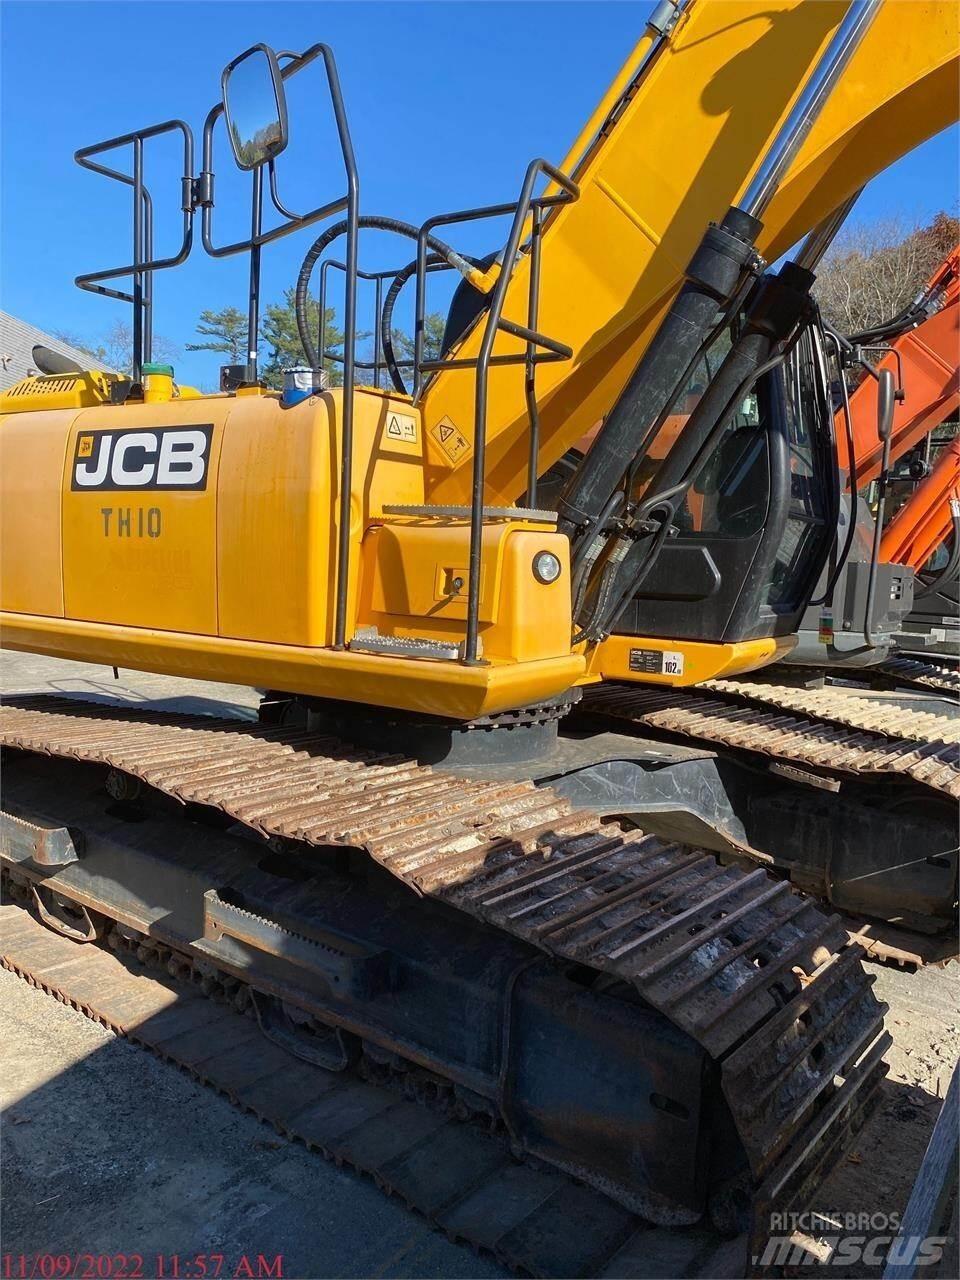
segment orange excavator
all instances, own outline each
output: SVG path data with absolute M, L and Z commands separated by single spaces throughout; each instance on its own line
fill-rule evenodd
M 832 334 L 841 365 L 865 365 L 873 376 L 864 376 L 849 397 L 843 397 L 835 415 L 838 463 L 847 475 L 847 516 L 842 513 L 837 553 L 844 565 L 826 598 L 810 608 L 804 618 L 797 648 L 785 659 L 789 663 L 870 667 L 881 661 L 908 636 L 907 647 L 922 648 L 926 604 L 933 601 L 941 625 L 957 612 L 957 567 L 960 560 L 960 441 L 942 450 L 931 471 L 929 461 L 934 432 L 960 407 L 960 252 L 959 245 L 946 256 L 915 299 L 891 319 L 871 329 L 844 337 Z M 882 372 L 893 378 L 897 388 L 889 434 L 884 437 L 876 433 Z M 888 503 L 891 487 L 914 486 L 890 516 Z M 873 508 L 850 496 L 864 493 L 876 485 Z M 915 645 L 909 639 L 914 621 L 919 625 Z
M 949 538 L 954 535 L 960 514 L 960 437 L 955 437 L 941 452 L 933 468 L 890 521 L 883 534 L 880 545 L 881 557 L 886 561 L 910 565 L 918 575 L 934 561 Z M 938 580 L 947 576 L 942 570 L 936 574 Z
M 937 429 L 956 415 L 960 402 L 960 244 L 942 262 L 911 309 L 914 317 L 911 327 L 898 333 L 882 363 L 901 365 L 906 398 L 895 410 L 891 452 L 892 462 L 917 454 L 905 475 L 893 474 L 894 483 L 912 485 L 912 490 L 882 529 L 879 551 L 880 561 L 908 566 L 915 572 L 914 609 L 905 621 L 905 631 L 898 647 L 917 650 L 955 637 L 960 601 L 957 572 L 960 565 L 960 438 L 955 437 L 942 446 L 931 467 L 930 459 Z M 868 416 L 875 404 L 873 382 L 860 386 L 852 399 L 854 439 L 866 436 Z M 868 461 L 864 478 L 868 482 L 875 478 L 877 450 L 863 450 L 860 456 Z
M 889 345 L 877 368 L 892 371 L 906 394 L 895 405 L 890 439 L 889 464 L 894 464 L 925 439 L 960 408 L 960 370 L 957 365 L 960 348 L 960 244 L 942 262 L 915 300 L 889 322 L 850 338 L 851 343 L 867 352 L 881 344 Z M 851 422 L 855 449 L 857 486 L 861 489 L 879 478 L 883 468 L 883 442 L 878 440 L 876 431 L 878 384 L 873 378 L 864 378 L 850 397 Z M 837 431 L 838 461 L 850 471 L 849 447 L 838 414 Z

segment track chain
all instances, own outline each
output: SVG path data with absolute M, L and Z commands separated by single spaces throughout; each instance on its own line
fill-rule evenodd
M 960 673 L 956 660 L 945 659 L 937 660 L 935 656 L 931 655 L 924 659 L 907 656 L 894 657 L 881 664 L 876 669 L 882 674 L 897 683 L 909 685 L 921 689 L 932 689 L 960 695 Z
M 761 705 L 745 705 L 735 682 L 714 682 L 715 696 L 685 689 L 649 690 L 626 685 L 606 684 L 586 689 L 582 705 L 584 712 L 612 717 L 645 728 L 749 753 L 834 774 L 879 779 L 898 777 L 953 799 L 960 799 L 960 742 L 925 738 L 923 730 L 930 728 L 927 718 L 906 721 L 897 713 L 889 714 L 887 727 L 862 728 L 864 715 L 848 705 L 852 698 L 833 703 L 835 724 L 820 711 L 809 693 L 776 686 L 747 685 L 750 701 Z M 950 721 L 949 732 L 954 739 L 956 721 Z
M 710 1227 L 659 1228 L 609 1200 L 605 1195 L 535 1160 L 518 1158 L 506 1133 L 481 1115 L 471 1117 L 446 1083 L 416 1067 L 386 1067 L 369 1057 L 337 1075 L 294 1057 L 260 1034 L 250 990 L 234 978 L 126 928 L 106 929 L 99 945 L 80 947 L 39 924 L 21 905 L 0 905 L 0 965 L 39 989 L 176 1066 L 291 1140 L 299 1141 L 327 1159 L 373 1178 L 382 1191 L 400 1198 L 453 1240 L 488 1254 L 509 1270 L 532 1276 L 598 1275 L 624 1278 L 645 1275 L 652 1258 L 682 1265 L 687 1276 L 742 1276 L 746 1239 L 724 1240 Z M 26 901 L 22 886 L 12 882 L 13 895 Z
M 750 704 L 790 711 L 829 724 L 865 730 L 895 742 L 934 743 L 960 743 L 960 717 L 902 708 L 889 702 L 874 699 L 842 687 L 830 686 L 809 689 L 781 683 L 759 676 L 752 679 L 728 679 L 707 681 L 697 687 L 742 705 Z
M 605 824 L 544 787 L 459 780 L 398 756 L 377 755 L 314 733 L 38 696 L 8 699 L 0 709 L 0 742 L 12 748 L 106 764 L 182 801 L 215 807 L 263 834 L 316 845 L 359 847 L 418 893 L 430 894 L 557 957 L 591 967 L 633 985 L 644 999 L 701 1043 L 720 1066 L 721 1084 L 753 1174 L 757 1222 L 771 1209 L 796 1202 L 859 1125 L 886 1069 L 882 1057 L 890 1042 L 858 946 L 849 944 L 839 922 L 762 871 L 720 866 L 711 854 Z

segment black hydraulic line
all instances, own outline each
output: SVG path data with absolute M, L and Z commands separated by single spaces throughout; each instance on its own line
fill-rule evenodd
M 812 273 L 788 261 L 777 274 L 764 276 L 758 281 L 748 302 L 740 332 L 699 401 L 657 474 L 658 487 L 668 489 L 681 479 L 707 439 L 721 421 L 725 424 L 735 403 L 732 399 L 737 387 L 755 382 L 758 369 L 768 360 L 775 347 L 788 338 L 810 306 L 810 290 L 815 278 Z
M 914 300 L 893 317 L 872 328 L 853 334 L 847 335 L 848 342 L 854 346 L 869 346 L 895 338 L 924 322 L 930 316 L 930 311 L 924 300 Z
M 385 364 L 390 375 L 394 388 L 403 395 L 409 394 L 397 361 L 392 336 L 392 321 L 395 304 L 403 287 L 412 276 L 416 274 L 418 260 L 414 258 L 396 273 L 385 296 L 380 314 L 380 343 Z M 447 261 L 440 253 L 430 253 L 426 259 L 427 269 Z
M 847 335 L 847 341 L 853 346 L 865 347 L 889 341 L 918 326 L 935 314 L 938 308 L 938 300 L 942 295 L 946 286 L 942 281 L 938 286 L 932 289 L 925 288 L 909 303 L 891 318 L 861 332 Z
M 313 368 L 320 368 L 320 354 L 313 339 L 307 308 L 309 281 L 317 262 L 330 244 L 349 229 L 347 219 L 329 226 L 311 245 L 304 257 L 296 285 L 295 308 L 299 335 L 308 364 Z M 363 215 L 358 220 L 358 228 L 363 229 L 377 229 L 404 235 L 416 241 L 420 230 L 408 223 L 392 218 L 375 215 Z M 463 272 L 470 268 L 472 264 L 450 246 L 435 236 L 428 236 L 427 241 L 429 246 L 454 268 Z
M 578 546 L 572 558 L 572 615 L 575 619 L 579 614 L 586 594 L 589 576 L 595 563 L 603 549 L 603 534 L 609 520 L 615 515 L 626 500 L 626 493 L 622 490 L 615 490 L 594 527 L 587 536 Z
M 849 393 L 841 357 L 841 345 L 838 335 L 824 325 L 821 319 L 820 325 L 824 338 L 833 344 L 839 373 L 849 465 L 848 478 L 851 502 L 848 520 L 848 528 L 843 548 L 821 596 L 809 601 L 808 607 L 819 607 L 832 601 L 833 592 L 845 565 L 849 558 L 856 532 L 856 510 L 858 487 L 858 477 Z
M 756 258 L 753 243 L 761 225 L 757 219 L 732 207 L 720 225 L 711 224 L 687 269 L 683 286 L 585 457 L 558 502 L 559 528 L 572 536 L 592 527 L 633 459 L 646 447 L 660 419 L 675 399 L 684 378 L 706 335 L 714 328 L 718 311 L 725 311 L 741 283 L 742 273 Z

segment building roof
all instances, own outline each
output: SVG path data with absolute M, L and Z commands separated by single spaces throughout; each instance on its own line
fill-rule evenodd
M 8 387 L 39 371 L 34 364 L 32 352 L 34 345 L 43 345 L 77 362 L 82 368 L 106 370 L 108 367 L 88 353 L 82 351 L 30 324 L 0 310 L 0 389 Z

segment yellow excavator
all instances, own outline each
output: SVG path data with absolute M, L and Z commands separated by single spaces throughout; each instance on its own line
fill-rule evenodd
M 258 44 L 230 62 L 204 126 L 196 173 L 192 129 L 175 119 L 82 148 L 76 160 L 132 191 L 134 261 L 78 276 L 80 286 L 132 304 L 135 342 L 131 376 L 56 367 L 5 392 L 0 430 L 2 643 L 7 648 L 265 689 L 258 723 L 43 696 L 5 698 L 0 714 L 5 763 L 2 858 L 11 893 L 63 939 L 109 943 L 229 995 L 279 1045 L 324 1079 L 292 1119 L 278 1097 L 254 1106 L 306 1139 L 374 1173 L 442 1225 L 543 1274 L 545 1239 L 593 1250 L 574 1271 L 612 1266 L 640 1224 L 703 1224 L 730 1233 L 803 1196 L 864 1119 L 883 1069 L 882 1014 L 846 926 L 789 883 L 847 910 L 936 936 L 955 927 L 957 748 L 935 736 L 919 744 L 888 726 L 866 729 L 847 705 L 786 713 L 731 681 L 785 655 L 835 549 L 841 498 L 823 331 L 803 257 L 767 268 L 894 160 L 957 118 L 959 34 L 952 0 L 664 0 L 561 166 L 533 160 L 515 202 L 437 214 L 419 226 L 361 212 L 360 181 L 332 50 L 320 43 L 297 55 Z M 198 395 L 152 359 L 153 277 L 189 256 L 198 222 L 203 252 L 250 258 L 248 362 L 223 368 L 220 394 Z M 290 132 L 284 85 L 309 68 L 323 77 L 339 140 L 346 189 L 303 215 L 283 204 L 282 157 Z M 275 392 L 259 379 L 260 254 L 274 239 L 322 222 L 295 287 L 303 361 Z M 143 150 L 164 133 L 183 142 L 182 244 L 168 259 L 155 257 Z M 217 238 L 216 138 L 223 136 L 251 182 L 251 236 L 226 245 Z M 332 353 L 311 320 L 311 280 L 335 264 L 345 279 L 339 385 L 327 385 Z M 426 356 L 423 324 L 435 272 L 459 272 L 440 356 Z M 407 241 L 406 266 L 376 274 L 360 269 L 359 238 L 370 227 Z M 454 248 L 456 226 L 497 217 L 511 220 L 503 249 L 479 260 Z M 373 275 L 381 303 L 373 361 L 357 359 L 357 281 Z M 407 282 L 416 296 L 413 358 L 395 356 L 393 308 Z M 427 1120 L 379 1133 L 400 1082 L 426 1104 Z M 351 1125 L 332 1143 L 331 1079 L 354 1100 Z M 889 433 L 895 389 L 888 373 L 880 383 L 878 431 Z M 186 1062 L 182 1028 L 160 1051 Z M 37 977 L 38 952 L 5 961 Z M 237 1071 L 237 1051 L 226 1043 L 218 1070 Z

